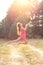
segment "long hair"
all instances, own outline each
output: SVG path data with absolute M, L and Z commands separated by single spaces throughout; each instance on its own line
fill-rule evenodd
M 18 22 L 17 25 L 17 30 L 18 34 L 20 34 L 20 30 L 21 30 L 22 23 Z

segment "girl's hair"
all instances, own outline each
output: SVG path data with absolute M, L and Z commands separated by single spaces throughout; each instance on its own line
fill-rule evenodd
M 18 22 L 17 25 L 18 26 L 22 26 L 22 23 Z
M 18 28 L 21 28 L 22 24 L 23 23 L 18 22 L 17 25 Z
M 19 33 L 20 32 L 22 24 L 23 23 L 18 22 L 17 25 Z

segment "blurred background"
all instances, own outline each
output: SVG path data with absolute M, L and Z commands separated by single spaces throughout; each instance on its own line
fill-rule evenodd
M 16 39 L 18 37 L 16 29 L 16 26 L 17 22 L 21 22 L 25 28 L 25 26 L 28 22 L 29 24 L 29 26 L 27 30 L 27 38 L 43 38 L 43 0 L 0 0 L 0 39 L 5 39 L 3 38 L 8 39 Z

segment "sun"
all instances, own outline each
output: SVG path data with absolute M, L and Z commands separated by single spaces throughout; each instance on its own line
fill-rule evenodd
M 16 0 L 17 3 L 22 6 L 25 5 L 29 4 L 28 3 L 28 0 Z
M 22 5 L 26 5 L 27 4 L 27 0 L 20 0 L 20 2 Z

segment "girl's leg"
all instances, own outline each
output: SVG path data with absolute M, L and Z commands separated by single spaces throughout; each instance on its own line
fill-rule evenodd
M 27 44 L 27 39 L 26 40 L 25 38 L 24 43 Z
M 16 39 L 17 43 L 20 39 L 20 37 Z
M 23 43 L 22 41 L 23 44 L 27 44 L 27 39 L 22 39 Z

